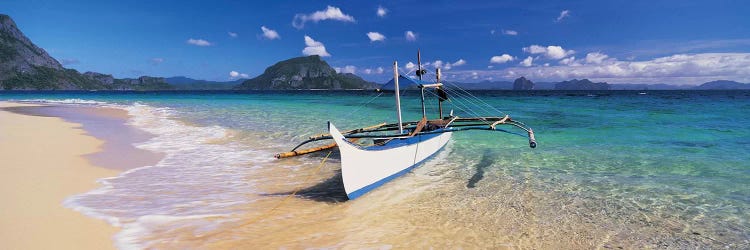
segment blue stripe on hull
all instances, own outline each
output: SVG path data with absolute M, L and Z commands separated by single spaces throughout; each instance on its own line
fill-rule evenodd
M 353 200 L 378 187 L 408 172 L 433 157 L 444 148 L 447 142 L 442 145 L 440 149 L 435 152 L 421 161 L 398 172 L 394 174 L 373 183 L 350 193 L 347 193 L 349 200 Z

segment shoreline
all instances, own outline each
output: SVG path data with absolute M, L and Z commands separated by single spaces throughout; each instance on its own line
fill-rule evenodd
M 127 111 L 115 109 L 104 110 L 94 107 L 81 107 L 82 111 L 77 107 L 60 107 L 69 113 L 54 113 L 60 110 L 46 110 L 53 113 L 34 113 L 33 110 L 56 108 L 51 106 L 0 101 L 0 158 L 3 174 L 0 178 L 0 198 L 7 202 L 0 210 L 0 246 L 5 249 L 115 249 L 113 237 L 120 229 L 102 220 L 87 216 L 80 212 L 63 205 L 64 200 L 74 195 L 87 192 L 101 186 L 96 180 L 116 176 L 125 170 L 158 162 L 164 156 L 156 153 L 143 154 L 142 150 L 131 146 L 132 140 L 121 140 L 133 135 L 135 130 L 111 136 L 102 136 L 114 131 L 101 129 L 120 123 L 117 129 L 126 128 Z M 143 133 L 137 140 L 146 140 L 151 137 Z M 110 165 L 118 162 L 126 164 Z M 86 119 L 99 119 L 91 122 Z M 103 123 L 96 126 L 96 121 Z

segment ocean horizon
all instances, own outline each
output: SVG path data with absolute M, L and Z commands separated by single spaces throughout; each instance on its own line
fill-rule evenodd
M 0 91 L 0 101 L 25 102 L 66 107 L 109 107 L 128 111 L 127 125 L 149 133 L 151 137 L 133 146 L 165 155 L 157 164 L 129 169 L 114 177 L 100 179 L 102 187 L 66 198 L 64 205 L 91 217 L 100 219 L 122 229 L 114 238 L 117 248 L 240 248 L 244 246 L 285 247 L 440 247 L 619 248 L 744 248 L 750 244 L 750 135 L 749 127 L 750 91 L 651 90 L 647 91 L 470 91 L 489 105 L 534 128 L 539 147 L 531 150 L 525 137 L 482 131 L 455 133 L 447 147 L 413 171 L 351 202 L 341 193 L 340 164 L 336 150 L 317 172 L 325 153 L 317 153 L 289 159 L 275 159 L 272 155 L 289 150 L 308 137 L 325 132 L 329 121 L 343 130 L 396 121 L 392 94 L 367 91 L 170 91 L 148 92 L 69 91 Z M 421 114 L 417 92 L 407 92 L 402 98 L 405 120 L 418 120 Z M 452 109 L 461 117 L 460 103 L 446 103 L 446 113 Z M 427 108 L 428 117 L 437 118 L 435 109 Z

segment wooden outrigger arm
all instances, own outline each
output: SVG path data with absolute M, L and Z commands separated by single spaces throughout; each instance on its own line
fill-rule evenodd
M 404 133 L 388 134 L 382 134 L 377 132 L 398 131 L 399 127 L 397 123 L 388 124 L 384 123 L 357 129 L 349 130 L 341 134 L 350 141 L 355 142 L 362 138 L 385 139 L 406 138 L 419 135 L 475 130 L 500 131 L 528 138 L 530 147 L 534 148 L 537 146 L 533 130 L 524 124 L 516 121 L 507 116 L 501 117 L 478 117 L 460 118 L 456 116 L 447 117 L 443 119 L 431 120 L 423 119 L 419 121 L 407 122 L 403 122 Z M 337 144 L 333 143 L 307 149 L 297 150 L 302 146 L 312 142 L 332 139 L 331 135 L 327 133 L 312 136 L 299 144 L 290 151 L 277 154 L 274 156 L 279 159 L 302 155 L 334 148 Z M 504 125 L 513 126 L 521 129 L 526 132 L 526 135 L 499 128 L 500 125 Z M 433 129 L 426 129 L 431 126 Z

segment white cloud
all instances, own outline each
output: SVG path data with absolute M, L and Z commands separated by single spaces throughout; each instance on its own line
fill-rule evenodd
M 381 6 L 379 6 L 376 12 L 376 13 L 379 17 L 383 17 L 387 15 L 388 9 L 385 8 Z
M 334 70 L 338 73 L 350 73 L 354 74 L 356 71 L 356 66 L 351 65 L 347 65 L 343 67 L 334 67 Z
M 518 64 L 525 67 L 529 67 L 532 66 L 533 62 L 533 58 L 530 56 L 529 56 L 521 62 Z
M 191 38 L 189 39 L 185 42 L 192 45 L 201 46 L 209 46 L 213 45 L 213 44 L 205 40 L 201 39 L 195 39 Z
M 594 52 L 592 53 L 588 53 L 586 56 L 585 60 L 587 63 L 600 64 L 606 59 L 608 58 L 608 55 L 598 52 Z
M 234 32 L 228 32 L 228 35 L 233 38 L 239 37 L 238 36 L 238 34 Z
M 244 73 L 242 73 L 235 71 L 230 71 L 229 74 L 230 78 L 249 78 L 249 75 Z
M 405 68 L 410 70 L 415 68 L 416 66 L 417 65 L 411 62 L 408 62 L 405 66 Z
M 405 33 L 405 37 L 407 41 L 416 41 L 417 39 L 417 34 L 416 34 L 412 31 L 406 31 Z
M 383 41 L 387 38 L 385 36 L 380 33 L 376 32 L 369 32 L 365 35 L 367 35 L 371 42 L 379 41 Z
M 554 59 L 558 59 L 565 58 L 563 57 L 576 53 L 572 50 L 567 50 L 569 51 L 564 50 L 561 46 L 548 46 L 546 56 L 549 58 Z
M 586 78 L 596 81 L 605 81 L 609 83 L 664 83 L 680 85 L 697 85 L 704 82 L 722 79 L 744 82 L 750 82 L 750 53 L 704 53 L 700 54 L 679 54 L 642 61 L 620 61 L 615 58 L 604 59 L 601 64 L 579 64 L 550 66 L 514 67 L 496 70 L 480 71 L 482 77 L 491 76 L 504 79 L 512 79 L 522 76 L 539 81 L 556 81 Z M 458 74 L 460 79 L 473 79 L 473 71 L 453 71 Z
M 448 70 L 452 69 L 453 67 L 457 67 L 462 66 L 466 64 L 466 62 L 464 59 L 460 59 L 452 63 L 448 62 L 443 63 L 443 62 L 439 60 L 432 63 L 434 67 L 439 68 L 438 65 L 442 66 L 443 69 Z
M 320 21 L 329 20 L 333 20 L 345 22 L 355 22 L 354 17 L 343 13 L 339 8 L 331 6 L 327 6 L 326 10 L 319 11 L 309 14 L 296 14 L 293 19 L 292 26 L 298 29 L 302 29 L 307 21 L 311 21 L 316 23 Z
M 571 66 L 575 64 L 576 65 L 578 65 L 575 60 L 575 56 L 571 56 L 573 57 L 566 58 L 559 61 L 559 64 L 564 65 L 571 65 Z
M 150 62 L 154 65 L 157 65 L 162 63 L 163 61 L 164 63 L 164 58 L 152 58 L 148 61 Z
M 302 53 L 305 55 L 318 55 L 322 57 L 327 57 L 331 56 L 326 50 L 326 49 L 323 43 L 316 41 L 312 38 L 306 35 L 304 37 L 306 47 L 303 49 Z
M 504 54 L 500 56 L 495 56 L 491 57 L 490 62 L 491 63 L 495 63 L 499 64 L 506 63 L 515 59 L 514 57 L 509 55 L 510 54 Z
M 528 47 L 524 47 L 522 50 L 525 52 L 527 52 L 533 54 L 546 53 L 547 51 L 545 47 L 537 45 L 532 45 Z
M 568 10 L 564 10 L 562 11 L 561 11 L 560 15 L 557 17 L 556 22 L 560 22 L 561 21 L 565 18 L 570 16 L 570 11 Z
M 472 79 L 478 79 L 479 77 L 477 72 L 472 72 Z
M 277 32 L 277 31 L 270 29 L 264 26 L 261 26 L 261 29 L 263 33 L 263 37 L 264 37 L 269 40 L 280 39 L 280 35 Z
M 537 45 L 533 45 L 523 48 L 522 50 L 529 53 L 534 54 L 544 54 L 548 58 L 557 60 L 573 54 L 576 52 L 573 50 L 566 50 L 559 46 L 551 45 L 546 47 Z
M 488 65 L 487 67 L 488 69 L 492 69 L 495 67 L 492 65 Z
M 518 35 L 518 32 L 514 30 L 503 30 L 503 34 L 507 35 L 514 36 Z
M 380 74 L 384 73 L 384 68 L 380 67 L 373 69 L 368 68 L 361 71 L 365 74 Z
M 432 65 L 433 67 L 438 68 L 442 68 L 443 66 L 443 61 L 441 60 L 437 60 L 433 62 Z

